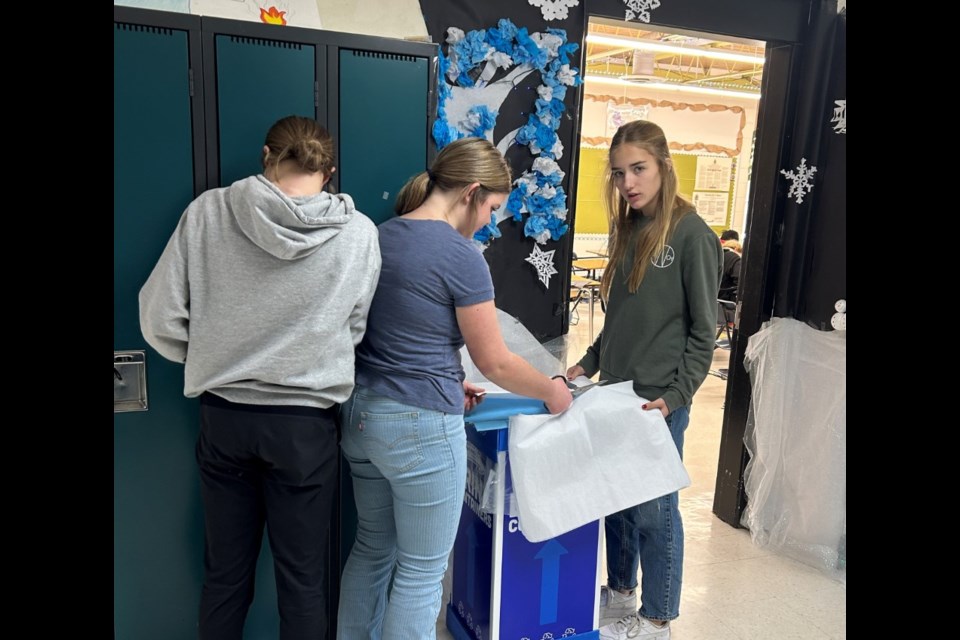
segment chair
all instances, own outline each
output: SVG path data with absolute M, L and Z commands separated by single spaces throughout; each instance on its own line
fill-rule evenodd
M 573 315 L 577 310 L 579 303 L 586 298 L 589 303 L 589 327 L 590 339 L 593 340 L 593 320 L 595 301 L 598 296 L 600 282 L 581 276 L 575 274 L 571 276 L 571 297 L 572 308 L 570 309 L 571 317 L 571 324 L 577 324 L 572 321 Z M 579 322 L 579 315 L 577 312 L 577 319 Z
M 732 331 L 735 327 L 736 303 L 732 301 L 718 299 L 717 324 L 717 332 L 715 340 L 715 348 L 730 350 L 732 341 Z M 726 368 L 710 369 L 708 373 L 724 380 L 728 379 L 729 370 Z M 726 338 L 721 340 L 721 336 L 726 332 Z
M 732 342 L 732 331 L 735 326 L 736 306 L 736 302 L 721 299 L 717 299 L 718 306 L 717 319 L 717 331 L 716 335 L 717 347 L 729 349 Z M 726 341 L 721 341 L 720 338 L 726 332 Z

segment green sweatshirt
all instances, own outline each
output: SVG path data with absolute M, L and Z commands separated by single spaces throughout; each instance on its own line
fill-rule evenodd
M 670 411 L 689 404 L 708 373 L 715 346 L 717 315 L 717 298 L 723 263 L 722 250 L 718 237 L 695 212 L 688 212 L 678 223 L 662 254 L 650 264 L 636 293 L 629 294 L 627 280 L 634 257 L 635 234 L 650 220 L 637 215 L 623 266 L 618 268 L 610 288 L 604 328 L 579 363 L 590 377 L 600 371 L 600 379 L 615 382 L 632 380 L 636 394 L 648 400 L 663 398 Z

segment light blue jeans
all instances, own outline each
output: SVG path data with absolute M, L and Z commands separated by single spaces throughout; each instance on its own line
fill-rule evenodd
M 358 533 L 342 575 L 337 640 L 433 640 L 442 600 L 442 580 L 458 526 L 466 482 L 466 439 L 463 416 L 405 405 L 358 386 L 349 400 L 341 407 L 342 451 L 349 462 L 358 514 Z
M 670 494 L 605 517 L 606 550 L 608 573 L 608 587 L 622 591 L 636 588 L 638 567 L 642 567 L 642 578 L 640 614 L 648 619 L 660 621 L 672 620 L 678 617 L 681 590 L 684 547 L 683 527 L 678 506 L 678 492 Z M 690 406 L 676 408 L 667 416 L 666 421 L 681 458 L 683 454 L 684 432 L 689 423 Z

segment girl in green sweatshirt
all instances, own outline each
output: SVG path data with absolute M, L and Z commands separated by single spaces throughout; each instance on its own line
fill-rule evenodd
M 601 294 L 607 305 L 604 329 L 582 359 L 566 371 L 569 378 L 600 373 L 600 380 L 632 381 L 636 394 L 645 400 L 644 409 L 662 412 L 681 457 L 692 397 L 708 373 L 714 349 L 717 312 L 717 297 L 723 261 L 719 238 L 697 214 L 692 204 L 678 194 L 678 181 L 663 130 L 652 122 L 637 120 L 621 126 L 612 139 L 605 188 L 605 201 L 608 214 L 610 259 L 601 281 Z M 682 578 L 683 534 L 677 492 L 605 517 L 608 581 L 601 593 L 601 639 L 665 640 L 670 637 L 669 621 L 678 617 Z M 637 566 L 642 567 L 641 607 L 637 611 Z

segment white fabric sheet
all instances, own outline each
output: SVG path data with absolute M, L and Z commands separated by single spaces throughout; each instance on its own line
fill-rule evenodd
M 510 417 L 508 441 L 512 484 L 519 511 L 520 528 L 527 539 L 534 543 L 555 537 L 610 514 L 673 492 L 691 484 L 660 410 L 641 410 L 645 401 L 633 392 L 632 381 L 593 388 L 578 399 L 560 415 L 519 415 Z

